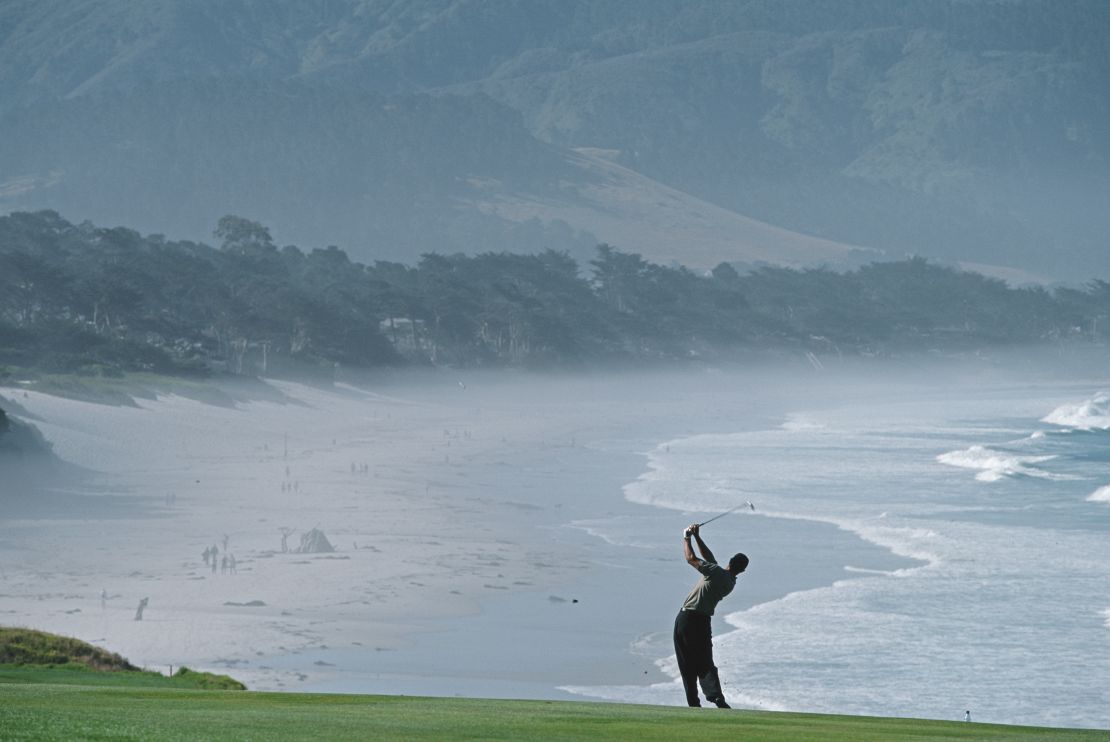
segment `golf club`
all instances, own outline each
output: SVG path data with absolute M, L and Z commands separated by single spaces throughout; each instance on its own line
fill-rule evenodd
M 756 506 L 750 501 L 746 501 L 742 504 L 738 505 L 711 518 L 698 524 L 699 528 L 718 519 L 734 512 L 737 510 L 744 508 L 748 508 L 749 510 L 754 511 Z M 683 531 L 685 536 L 687 531 Z

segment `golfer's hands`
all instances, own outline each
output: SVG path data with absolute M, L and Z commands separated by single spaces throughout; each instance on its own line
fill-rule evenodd
M 690 525 L 687 529 L 687 533 L 691 535 L 696 537 L 699 532 L 700 524 L 695 523 Z

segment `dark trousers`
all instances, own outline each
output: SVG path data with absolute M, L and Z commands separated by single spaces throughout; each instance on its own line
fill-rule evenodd
M 701 706 L 697 687 L 699 680 L 707 700 L 714 703 L 724 700 L 717 669 L 713 662 L 712 645 L 711 618 L 704 614 L 682 610 L 677 616 L 674 628 L 674 646 L 687 700 L 689 706 Z

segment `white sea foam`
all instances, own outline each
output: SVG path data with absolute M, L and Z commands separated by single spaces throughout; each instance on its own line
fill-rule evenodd
M 1057 480 L 1066 480 L 1075 478 L 1069 475 L 1055 474 L 1039 469 L 1035 465 L 1055 459 L 1055 455 L 1023 456 L 999 451 L 980 445 L 974 445 L 966 449 L 948 452 L 937 456 L 936 461 L 954 467 L 977 470 L 976 479 L 985 482 L 995 482 L 1007 477 L 1026 476 Z
M 1004 444 L 1008 446 L 1036 446 L 1043 445 L 1046 439 L 1046 433 L 1040 429 L 1032 433 L 1010 441 Z
M 850 573 L 865 574 L 890 576 L 894 574 L 894 570 L 884 570 L 846 565 L 844 568 L 845 571 Z
M 608 519 L 606 520 L 581 520 L 571 521 L 568 526 L 582 531 L 611 545 L 621 547 L 650 549 L 658 546 L 657 542 L 648 542 L 633 536 L 634 530 L 625 522 L 618 519 Z
M 1106 503 L 1110 504 L 1110 485 L 1099 487 L 1086 498 L 1086 500 L 1091 502 Z
M 822 430 L 826 429 L 826 425 L 816 421 L 807 415 L 799 413 L 795 413 L 787 416 L 787 420 L 780 425 L 781 429 L 792 432 L 808 432 Z
M 1042 421 L 1064 427 L 1077 429 L 1086 431 L 1110 429 L 1110 395 L 1100 392 L 1090 399 L 1078 404 L 1066 404 L 1058 407 L 1042 419 Z
M 1110 609 L 1106 609 L 1102 611 L 1102 615 L 1105 620 L 1105 624 L 1107 628 L 1110 628 Z

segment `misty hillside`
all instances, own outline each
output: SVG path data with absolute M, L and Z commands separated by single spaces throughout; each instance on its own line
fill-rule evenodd
M 570 170 L 561 153 L 531 137 L 520 125 L 518 115 L 484 96 L 463 98 L 416 95 L 387 98 L 376 94 L 307 87 L 299 83 L 217 79 L 178 81 L 39 105 L 7 115 L 0 153 L 6 172 L 38 173 L 36 182 L 9 182 L 9 191 L 30 190 L 12 198 L 74 205 L 80 215 L 110 214 L 113 220 L 162 232 L 208 238 L 218 216 L 231 211 L 266 218 L 287 241 L 323 240 L 344 245 L 370 258 L 409 258 L 427 250 L 468 250 L 488 244 L 501 247 L 514 235 L 519 243 L 543 242 L 543 225 L 507 225 L 473 210 L 459 210 L 454 202 L 471 192 L 470 180 L 498 180 L 523 192 L 540 191 Z M 594 240 L 580 237 L 581 247 L 592 249 Z M 526 176 L 528 172 L 545 173 L 547 179 Z
M 337 243 L 359 258 L 411 259 L 431 249 L 566 249 L 579 256 L 598 241 L 663 261 L 713 245 L 689 264 L 766 261 L 769 254 L 789 264 L 858 264 L 861 249 L 1017 268 L 1044 278 L 1084 279 L 1110 274 L 1105 235 L 1110 228 L 1110 6 L 1098 0 L 913 0 L 753 0 L 731 3 L 670 1 L 350 0 L 181 0 L 120 1 L 11 0 L 0 12 L 0 210 L 52 208 L 75 217 L 201 240 L 222 213 L 239 213 L 271 225 L 278 241 Z M 667 204 L 667 216 L 635 229 L 645 210 L 623 208 L 628 202 Z M 754 220 L 759 238 L 737 229 L 738 220 Z M 602 152 L 606 159 L 583 162 L 582 152 Z

